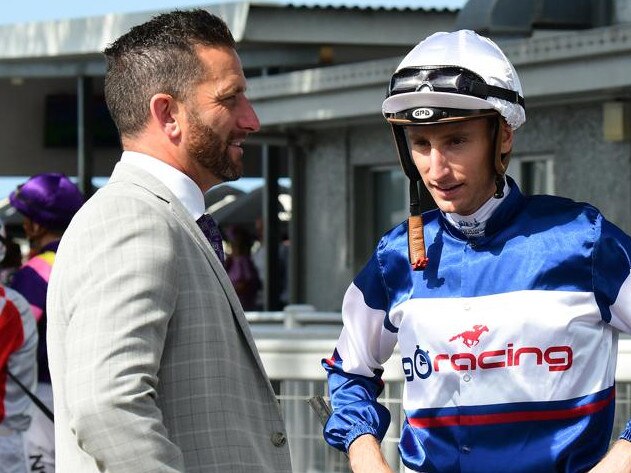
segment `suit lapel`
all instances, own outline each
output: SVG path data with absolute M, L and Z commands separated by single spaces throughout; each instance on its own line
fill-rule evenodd
M 241 330 L 260 369 L 265 373 L 265 371 L 240 302 L 231 282 L 222 264 L 199 227 L 190 214 L 168 188 L 152 175 L 134 165 L 118 162 L 110 178 L 111 182 L 120 181 L 126 181 L 144 188 L 155 195 L 169 205 L 171 210 L 179 224 L 183 227 L 201 249 L 216 276 L 228 299 L 234 316 Z M 271 385 L 268 380 L 268 386 L 272 389 Z

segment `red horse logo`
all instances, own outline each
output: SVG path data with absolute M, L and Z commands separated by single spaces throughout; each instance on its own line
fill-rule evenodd
M 479 339 L 483 332 L 488 332 L 489 330 L 487 326 L 483 325 L 474 325 L 472 330 L 466 331 L 452 337 L 449 341 L 453 341 L 459 338 L 461 338 L 463 342 L 466 346 L 470 348 L 477 345 L 479 343 Z

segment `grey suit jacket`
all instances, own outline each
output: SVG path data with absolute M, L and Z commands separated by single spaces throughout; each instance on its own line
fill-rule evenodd
M 242 309 L 224 269 L 192 217 L 164 185 L 144 171 L 130 164 L 118 163 L 109 183 L 92 197 L 77 214 L 59 246 L 48 289 L 48 350 L 55 402 L 56 470 L 62 473 L 221 472 L 291 472 L 289 452 L 279 406 L 258 355 Z

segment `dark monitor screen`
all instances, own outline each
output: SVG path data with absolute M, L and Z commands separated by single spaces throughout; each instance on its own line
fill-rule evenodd
M 69 94 L 46 95 L 45 102 L 45 117 L 44 146 L 55 148 L 76 148 L 78 140 L 77 135 L 78 124 L 77 115 L 77 96 Z M 116 127 L 110 116 L 109 111 L 102 96 L 93 98 L 92 108 L 93 130 L 92 142 L 95 147 L 120 147 L 120 141 Z

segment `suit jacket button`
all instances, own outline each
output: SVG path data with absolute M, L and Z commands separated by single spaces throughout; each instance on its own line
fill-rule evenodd
M 284 433 L 282 432 L 273 432 L 271 436 L 271 440 L 274 446 L 279 447 L 281 447 L 285 445 L 287 441 L 287 439 Z

